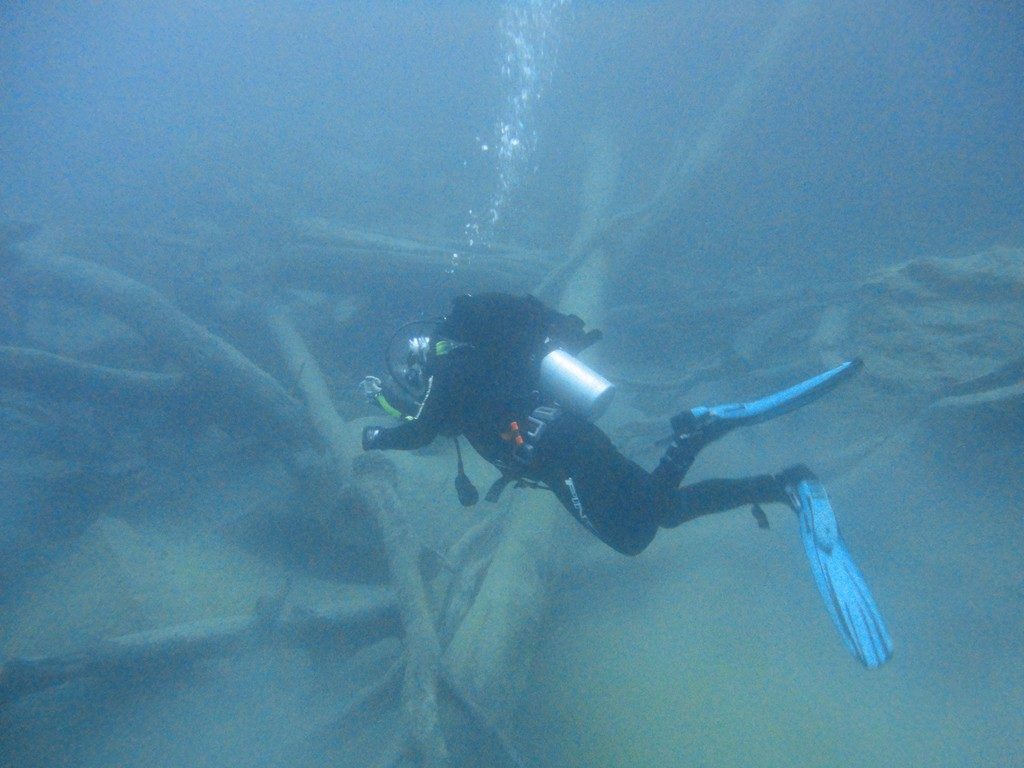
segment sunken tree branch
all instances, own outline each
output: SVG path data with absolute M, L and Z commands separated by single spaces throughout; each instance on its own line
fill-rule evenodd
M 115 271 L 77 258 L 51 256 L 23 255 L 12 275 L 24 290 L 54 295 L 64 301 L 73 300 L 119 318 L 139 332 L 144 338 L 175 361 L 188 376 L 194 389 L 215 394 L 220 407 L 236 411 L 249 421 L 267 427 L 268 433 L 289 442 L 309 437 L 302 409 L 275 379 L 226 341 L 188 317 L 157 291 Z

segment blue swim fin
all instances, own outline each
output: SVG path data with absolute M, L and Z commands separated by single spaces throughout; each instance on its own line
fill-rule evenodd
M 840 534 L 831 504 L 824 487 L 812 473 L 804 469 L 799 479 L 786 484 L 786 490 L 799 518 L 800 533 L 814 578 L 829 614 L 847 648 L 867 668 L 878 668 L 892 656 L 893 644 L 882 617 L 862 574 L 852 559 Z
M 861 359 L 854 359 L 843 363 L 831 369 L 788 388 L 746 403 L 731 403 L 712 406 L 700 406 L 678 414 L 671 420 L 674 435 L 700 433 L 709 441 L 716 439 L 734 428 L 760 423 L 793 411 L 817 399 L 851 376 L 863 367 Z

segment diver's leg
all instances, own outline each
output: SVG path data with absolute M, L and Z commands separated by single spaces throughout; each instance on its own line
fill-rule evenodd
M 672 528 L 699 517 L 729 510 L 746 505 L 769 503 L 791 503 L 784 485 L 776 476 L 767 474 L 747 478 L 706 480 L 681 487 L 672 496 L 672 502 L 667 505 L 659 525 L 664 528 Z
M 654 485 L 663 493 L 671 492 L 677 488 L 689 470 L 700 450 L 711 441 L 688 410 L 671 419 L 674 436 L 670 445 L 651 475 Z
M 659 499 L 646 471 L 622 455 L 603 432 L 595 425 L 571 413 L 564 413 L 561 417 L 549 424 L 538 444 L 527 477 L 541 482 L 552 490 L 566 509 L 580 524 L 606 544 L 622 554 L 637 555 L 652 541 L 658 529 Z

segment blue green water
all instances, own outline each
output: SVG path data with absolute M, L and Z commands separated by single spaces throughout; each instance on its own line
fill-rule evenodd
M 439 314 L 455 292 L 535 289 L 567 260 L 597 254 L 571 279 L 544 294 L 606 331 L 593 363 L 621 383 L 603 427 L 631 458 L 652 466 L 667 417 L 681 408 L 754 396 L 855 354 L 865 359 L 865 374 L 831 400 L 717 444 L 694 468 L 693 479 L 774 471 L 803 460 L 828 483 L 843 530 L 884 611 L 897 648 L 889 665 L 869 673 L 847 655 L 820 605 L 789 511 L 770 507 L 767 533 L 743 510 L 663 533 L 640 558 L 620 558 L 595 545 L 566 518 L 567 572 L 551 579 L 547 624 L 533 637 L 531 686 L 501 725 L 530 766 L 1024 766 L 1024 537 L 1022 464 L 1024 362 L 1024 13 L 1016 2 L 888 3 L 781 0 L 719 4 L 569 0 L 155 3 L 0 3 L 0 350 L 37 350 L 116 369 L 187 377 L 187 391 L 130 396 L 35 372 L 25 376 L 0 355 L 0 657 L 77 652 L 107 637 L 241 614 L 288 582 L 293 605 L 318 606 L 385 579 L 371 523 L 354 515 L 313 456 L 324 446 L 310 436 L 295 454 L 225 382 L 193 377 L 184 353 L 108 294 L 100 300 L 23 275 L 26 260 L 62 255 L 88 260 L 146 285 L 297 394 L 302 374 L 289 369 L 265 324 L 267 310 L 285 306 L 322 370 L 353 451 L 372 412 L 356 391 L 398 323 Z M 0 765 L 177 766 L 373 765 L 402 720 L 391 698 L 347 729 L 337 727 L 344 703 L 394 663 L 394 645 L 377 645 L 353 661 L 335 636 L 318 645 L 246 651 L 167 675 L 59 685 L 0 706 Z M 429 581 L 446 571 L 441 551 L 494 507 L 460 508 L 450 488 L 456 460 L 441 441 L 429 451 L 395 458 Z M 466 456 L 482 492 L 492 470 Z

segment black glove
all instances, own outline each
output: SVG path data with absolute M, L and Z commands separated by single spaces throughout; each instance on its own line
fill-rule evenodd
M 380 445 L 381 437 L 385 430 L 385 428 L 378 426 L 366 426 L 362 432 L 362 447 L 364 451 L 381 449 Z

